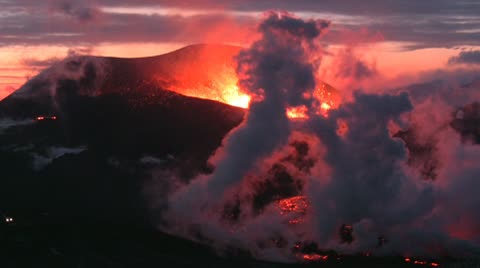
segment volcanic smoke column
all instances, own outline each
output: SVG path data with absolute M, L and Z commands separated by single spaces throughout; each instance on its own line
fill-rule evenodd
M 248 116 L 245 123 L 227 138 L 223 153 L 225 157 L 216 162 L 216 171 L 209 181 L 209 191 L 218 194 L 233 183 L 238 182 L 259 158 L 264 157 L 271 154 L 273 150 L 286 143 L 290 133 L 290 121 L 287 117 L 285 111 L 288 106 L 310 105 L 310 101 L 304 98 L 304 94 L 313 92 L 316 86 L 315 77 L 316 64 L 318 59 L 312 58 L 312 50 L 318 51 L 316 46 L 318 39 L 324 28 L 328 27 L 328 23 L 324 21 L 304 21 L 296 18 L 286 13 L 270 13 L 266 19 L 260 24 L 259 28 L 262 38 L 253 44 L 249 49 L 241 51 L 238 57 L 238 71 L 240 87 L 253 97 Z
M 312 93 L 316 86 L 315 73 L 320 59 L 316 56 L 320 50 L 318 46 L 318 39 L 324 30 L 329 26 L 329 22 L 321 20 L 312 20 L 304 21 L 288 13 L 269 12 L 257 28 L 262 37 L 253 43 L 251 47 L 240 52 L 238 56 L 238 66 L 237 71 L 241 89 L 253 97 L 246 120 L 224 140 L 224 145 L 211 159 L 216 168 L 214 173 L 210 176 L 196 179 L 189 185 L 171 197 L 171 208 L 180 214 L 185 211 L 191 211 L 192 205 L 197 206 L 201 203 L 205 204 L 210 198 L 218 200 L 229 187 L 240 181 L 248 171 L 252 169 L 257 160 L 269 155 L 277 148 L 286 143 L 290 134 L 290 122 L 286 115 L 286 107 L 304 105 L 308 108 L 312 106 L 311 101 L 303 97 L 308 93 Z M 199 197 L 206 202 L 199 202 Z

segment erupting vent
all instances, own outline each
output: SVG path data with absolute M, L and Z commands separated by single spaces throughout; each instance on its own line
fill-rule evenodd
M 296 213 L 305 214 L 307 210 L 309 205 L 308 201 L 305 196 L 297 196 L 278 201 L 278 205 L 281 211 L 281 214 L 294 213 Z
M 337 108 L 340 102 L 340 97 L 335 89 L 331 86 L 323 82 L 318 82 L 321 86 L 314 91 L 313 96 L 309 96 L 308 94 L 304 96 L 307 99 L 314 99 L 318 104 L 314 112 L 315 114 L 320 115 L 328 116 L 328 112 L 332 109 Z M 306 106 L 302 105 L 303 106 L 289 107 L 286 112 L 288 118 L 293 119 L 308 119 L 308 109 Z
M 297 196 L 289 198 L 278 201 L 278 207 L 280 208 L 280 212 L 282 215 L 291 214 L 295 214 L 294 217 L 289 220 L 288 223 L 292 225 L 299 224 L 304 222 L 304 216 L 306 213 L 309 206 L 309 202 L 305 196 Z

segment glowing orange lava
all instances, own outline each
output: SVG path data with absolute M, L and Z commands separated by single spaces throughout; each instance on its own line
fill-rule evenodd
M 291 119 L 305 119 L 309 116 L 307 114 L 308 110 L 306 106 L 302 105 L 302 106 L 293 107 L 289 107 L 286 112 L 287 117 Z
M 412 263 L 416 265 L 429 266 L 434 267 L 438 267 L 440 266 L 439 263 L 435 262 L 430 262 L 423 260 L 412 260 L 411 258 L 407 257 L 403 259 L 405 260 L 404 261 L 408 263 Z
M 327 103 L 322 103 L 321 105 L 321 109 L 325 111 L 327 111 L 331 109 L 331 105 L 330 105 Z
M 37 116 L 35 119 L 38 121 L 53 120 L 57 120 L 57 117 L 55 116 Z
M 303 223 L 306 221 L 302 218 L 298 218 L 290 220 L 287 222 L 291 225 L 294 225 Z
M 238 86 L 238 79 L 236 71 L 236 61 L 235 59 L 242 47 L 223 45 L 193 45 L 181 49 L 161 56 L 148 64 L 144 66 L 138 66 L 138 68 L 145 68 L 144 71 L 147 78 L 154 80 L 159 88 L 170 90 L 187 96 L 213 100 L 225 103 L 230 105 L 244 108 L 248 108 L 251 99 L 249 95 L 241 92 L 241 90 Z
M 237 77 L 228 70 L 217 73 L 217 76 L 207 81 L 199 81 L 191 80 L 188 82 L 184 82 L 173 85 L 170 85 L 170 89 L 185 95 L 200 98 L 213 100 L 225 103 L 234 106 L 244 108 L 248 108 L 250 103 L 251 98 L 249 95 L 242 93 L 240 89 L 237 85 L 238 81 Z
M 334 107 L 336 107 L 339 101 L 336 90 L 331 86 L 325 83 L 321 82 L 321 84 L 319 88 L 314 92 L 314 96 L 322 103 L 320 107 L 324 110 L 328 110 Z
M 316 109 L 315 113 L 319 115 L 328 116 L 328 112 L 332 109 L 337 108 L 340 101 L 337 91 L 332 87 L 325 83 L 320 82 L 320 87 L 315 90 L 313 96 L 306 94 L 308 95 L 303 96 L 307 99 L 314 97 L 318 101 L 319 105 Z M 293 119 L 308 119 L 308 109 L 306 106 L 302 105 L 303 106 L 289 107 L 286 112 L 288 118 Z
M 241 47 L 225 46 L 220 45 L 214 47 L 210 46 L 206 47 L 187 47 L 178 51 L 167 54 L 163 56 L 163 63 L 151 66 L 149 66 L 147 71 L 152 73 L 154 79 L 157 83 L 159 87 L 173 91 L 188 96 L 219 101 L 234 106 L 248 109 L 252 98 L 260 98 L 263 96 L 252 96 L 243 92 L 238 85 L 239 79 L 236 72 L 236 59 Z M 337 107 L 339 100 L 337 91 L 329 85 L 321 81 L 318 81 L 318 88 L 311 94 L 307 94 L 306 99 L 316 99 L 319 107 L 314 107 L 315 111 L 309 111 L 321 115 L 326 115 L 329 110 Z M 296 119 L 307 118 L 308 110 L 304 105 L 299 107 L 289 107 L 286 112 L 287 116 L 292 119 Z
M 283 199 L 278 201 L 278 205 L 281 211 L 281 214 L 295 213 L 299 213 L 303 214 L 307 211 L 309 204 L 307 198 L 304 196 L 296 196 L 291 198 Z
M 320 261 L 327 261 L 328 259 L 328 255 L 312 254 L 303 254 L 302 256 L 303 260 L 308 261 L 313 261 L 311 262 Z

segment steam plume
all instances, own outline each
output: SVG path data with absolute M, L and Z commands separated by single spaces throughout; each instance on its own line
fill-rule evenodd
M 317 100 L 309 97 L 315 89 L 321 52 L 319 39 L 330 23 L 323 21 L 301 20 L 288 13 L 276 13 L 270 12 L 258 27 L 261 38 L 239 54 L 237 71 L 242 89 L 253 98 L 246 120 L 225 138 L 222 146 L 211 159 L 215 169 L 212 175 L 202 175 L 186 185 L 179 186 L 169 197 L 166 230 L 220 247 L 232 246 L 244 249 L 259 258 L 292 261 L 292 249 L 298 241 L 313 241 L 320 250 L 334 249 L 344 253 L 372 252 L 376 254 L 461 255 L 479 255 L 480 243 L 479 218 L 474 212 L 480 201 L 473 189 L 478 188 L 478 181 L 480 148 L 464 141 L 454 128 L 470 131 L 472 122 L 477 122 L 473 112 L 475 105 L 467 106 L 459 114 L 458 107 L 478 97 L 474 84 L 459 95 L 457 87 L 446 90 L 440 87 L 427 91 L 404 89 L 400 92 L 366 93 L 360 90 L 353 92 L 353 98 L 324 116 L 317 113 Z M 306 208 L 296 214 L 283 215 L 278 209 L 278 201 L 294 197 L 296 201 L 306 199 Z M 308 115 L 308 120 L 291 122 L 286 116 L 286 107 L 305 105 Z M 435 175 L 426 181 L 416 161 L 435 161 Z M 352 225 L 353 234 L 348 243 L 337 234 L 340 227 Z M 424 146 L 429 153 L 415 159 L 415 146 Z M 387 237 L 390 242 L 378 244 L 379 237 Z M 356 72 L 345 72 L 345 76 L 355 76 Z M 461 115 L 452 124 L 454 114 Z M 468 122 L 463 118 L 468 110 Z M 451 104 L 446 101 L 455 98 Z M 300 212 L 303 218 L 296 218 Z

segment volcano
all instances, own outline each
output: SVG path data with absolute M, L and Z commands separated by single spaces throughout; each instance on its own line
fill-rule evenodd
M 234 56 L 239 53 L 240 47 L 221 45 L 192 45 L 167 54 L 152 57 L 128 59 L 120 58 L 85 56 L 71 56 L 55 64 L 30 80 L 26 84 L 2 101 L 2 109 L 0 113 L 6 116 L 30 116 L 40 113 L 49 113 L 54 112 L 55 106 L 53 102 L 57 102 L 71 94 L 78 94 L 79 96 L 132 95 L 153 97 L 162 98 L 167 98 L 163 93 L 167 90 L 190 96 L 213 100 L 246 108 L 248 104 L 247 96 L 241 95 L 236 87 L 237 81 L 234 66 Z M 25 106 L 21 109 L 16 107 Z
M 103 244 L 115 251 L 114 255 L 122 255 L 117 251 L 132 250 L 130 244 L 141 243 L 147 247 L 157 243 L 145 238 L 151 235 L 155 220 L 145 201 L 144 183 L 155 179 L 155 169 L 178 174 L 186 180 L 199 173 L 212 171 L 206 160 L 221 144 L 223 137 L 243 120 L 245 109 L 213 100 L 214 96 L 203 96 L 211 99 L 191 97 L 172 91 L 211 86 L 211 74 L 222 70 L 240 48 L 228 46 L 212 46 L 196 45 L 160 56 L 140 59 L 128 59 L 81 56 L 68 58 L 55 64 L 27 82 L 24 86 L 0 102 L 0 158 L 2 162 L 2 178 L 0 182 L 0 212 L 15 220 L 15 225 L 3 226 L 0 233 L 10 244 L 3 244 L 2 259 L 9 260 L 16 265 L 33 263 L 49 265 L 70 261 L 76 254 L 75 243 Z M 156 249 L 175 246 L 179 254 L 189 254 L 202 251 L 215 260 L 211 253 L 178 239 L 165 237 L 153 230 L 153 236 L 160 235 Z M 118 232 L 126 235 L 120 247 L 113 246 L 107 236 L 114 236 Z M 46 251 L 44 260 L 20 260 L 22 255 L 32 255 Z M 188 86 L 183 82 L 186 75 L 196 68 L 195 77 L 188 77 Z M 129 255 L 130 261 L 138 261 L 140 250 Z M 31 247 L 16 241 L 24 236 Z M 75 241 L 66 239 L 75 233 L 79 234 Z M 57 257 L 51 257 L 51 245 Z M 102 265 L 103 261 L 94 260 L 95 265 Z M 41 232 L 51 237 L 46 239 Z M 216 54 L 205 54 L 213 50 Z M 176 257 L 165 257 L 164 261 Z
M 140 157 L 145 154 L 157 157 L 187 155 L 193 160 L 203 153 L 207 155 L 218 147 L 223 136 L 242 121 L 244 113 L 243 109 L 211 100 L 185 96 L 168 89 L 182 90 L 187 93 L 211 84 L 211 76 L 226 66 L 240 48 L 228 46 L 212 46 L 199 45 L 187 47 L 161 56 L 137 59 L 106 58 L 86 56 L 67 58 L 42 72 L 0 103 L 0 115 L 4 118 L 19 120 L 35 120 L 37 124 L 30 124 L 27 128 L 48 128 L 48 131 L 59 130 L 51 133 L 45 144 L 51 146 L 75 146 L 86 144 L 92 150 L 98 150 L 105 154 L 120 155 L 127 158 Z M 188 86 L 178 78 L 194 69 L 197 69 L 195 76 L 188 78 Z M 39 137 L 36 132 L 26 132 L 25 140 L 34 140 Z M 9 140 L 2 144 L 18 144 Z M 45 119 L 51 122 L 38 122 L 40 118 Z M 206 54 L 207 48 L 216 53 Z M 207 67 L 201 68 L 202 63 Z
M 209 248 L 160 233 L 156 229 L 169 188 L 176 186 L 168 180 L 173 174 L 182 179 L 178 184 L 187 183 L 199 174 L 210 174 L 214 168 L 207 160 L 220 147 L 225 136 L 243 122 L 250 97 L 238 89 L 234 60 L 241 48 L 221 45 L 194 45 L 160 56 L 132 59 L 85 56 L 74 56 L 58 62 L 29 81 L 18 90 L 0 102 L 0 138 L 0 160 L 3 164 L 0 185 L 0 213 L 16 222 L 2 227 L 1 232 L 9 243 L 3 244 L 6 259 L 15 264 L 26 254 L 48 256 L 30 261 L 22 260 L 25 266 L 37 263 L 58 267 L 84 259 L 90 267 L 120 264 L 133 267 L 139 264 L 146 266 L 154 262 L 169 262 L 179 266 L 196 264 L 196 260 L 218 266 L 233 265 L 213 254 Z M 275 164 L 269 172 L 272 182 L 256 185 L 255 208 L 260 212 L 269 204 L 280 204 L 282 213 L 286 214 L 290 210 L 301 215 L 308 202 L 297 192 L 301 185 L 285 171 L 283 166 Z M 452 115 L 452 126 L 466 139 L 475 135 L 478 144 L 478 104 L 460 108 L 462 116 Z M 417 144 L 409 131 L 396 135 L 404 140 L 411 153 L 412 162 L 424 161 L 431 163 L 432 144 Z M 303 144 L 293 143 L 294 154 L 286 156 L 283 162 L 294 164 L 307 171 L 310 166 Z M 239 267 L 253 263 L 248 254 L 236 249 L 226 249 L 226 256 L 240 258 Z M 144 199 L 154 193 L 161 204 L 151 208 Z M 319 253 L 314 250 L 302 250 L 301 253 Z M 191 255 L 195 261 L 186 261 Z M 335 91 L 329 85 L 328 92 Z

